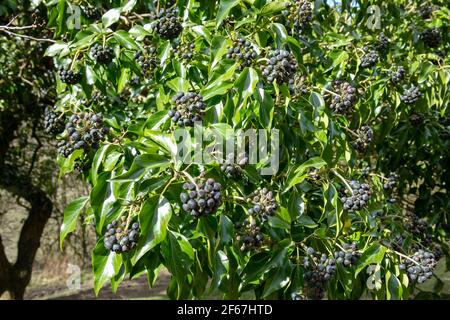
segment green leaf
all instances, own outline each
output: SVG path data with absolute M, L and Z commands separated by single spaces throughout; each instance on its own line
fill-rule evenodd
M 133 162 L 130 169 L 126 172 L 112 179 L 112 180 L 117 181 L 137 181 L 141 179 L 148 171 L 154 168 L 162 169 L 167 167 L 171 162 L 165 157 L 161 155 L 155 154 L 143 154 L 136 157 Z
M 163 241 L 166 237 L 169 222 L 172 215 L 172 209 L 170 204 L 166 198 L 162 196 L 155 196 L 146 201 L 142 209 L 139 214 L 139 219 L 142 231 L 142 236 L 138 244 L 138 248 L 132 259 L 132 264 L 136 264 L 136 262 L 150 250 Z
M 115 276 L 119 272 L 122 261 L 122 256 L 113 252 L 106 250 L 103 244 L 103 241 L 99 241 L 94 249 L 92 257 L 92 262 L 94 277 L 94 291 L 97 296 L 99 292 L 102 287 L 103 287 L 105 283 Z
M 108 10 L 102 17 L 102 23 L 105 28 L 106 28 L 119 21 L 122 10 L 122 8 L 115 8 Z
M 287 258 L 286 257 L 286 262 L 279 268 L 273 271 L 271 277 L 267 280 L 266 280 L 263 293 L 263 297 L 267 297 L 276 291 L 281 289 L 285 287 L 290 281 L 290 276 L 292 272 L 292 268 Z
M 194 260 L 194 251 L 188 240 L 183 235 L 169 230 L 166 240 L 161 245 L 161 252 L 165 261 L 165 265 L 169 271 L 174 277 L 176 281 L 177 293 L 176 297 L 177 299 L 181 297 L 185 285 L 186 277 L 191 274 L 190 269 Z
M 373 264 L 380 264 L 386 252 L 387 248 L 379 244 L 375 243 L 372 246 L 365 250 L 361 257 L 360 257 L 356 266 L 355 274 L 355 278 L 366 266 Z
M 397 300 L 401 298 L 402 296 L 403 291 L 400 280 L 393 274 L 389 271 L 387 271 L 385 275 L 386 283 L 386 296 L 388 300 Z
M 116 209 L 114 205 L 117 199 L 117 184 L 108 180 L 111 178 L 111 172 L 104 172 L 99 175 L 97 182 L 97 184 L 92 190 L 90 196 L 90 200 L 91 206 L 93 210 L 96 221 L 96 229 L 98 234 L 101 234 L 104 222 L 107 216 L 113 213 Z
M 60 249 L 62 250 L 63 241 L 69 233 L 73 232 L 76 228 L 77 223 L 79 215 L 81 214 L 84 208 L 89 200 L 89 196 L 83 196 L 73 201 L 65 208 L 63 222 L 61 226 L 60 233 Z
M 265 4 L 261 11 L 260 15 L 264 16 L 267 15 L 272 15 L 275 13 L 281 12 L 282 10 L 286 8 L 286 3 L 284 2 L 270 2 L 266 4 Z
M 258 74 L 255 69 L 251 68 L 245 68 L 238 78 L 235 83 L 235 86 L 237 90 L 240 95 L 240 100 L 241 100 L 245 101 L 248 97 L 252 96 L 255 91 L 256 86 L 259 80 L 259 78 Z
M 216 28 L 217 28 L 221 25 L 223 21 L 228 15 L 231 9 L 241 3 L 241 0 L 220 0 L 219 7 L 216 19 Z
M 121 45 L 128 49 L 133 50 L 137 50 L 140 48 L 139 47 L 135 41 L 130 37 L 129 33 L 123 30 L 119 30 L 115 32 L 114 32 L 113 36 Z
M 60 41 L 58 41 L 50 46 L 46 49 L 45 54 L 47 56 L 53 57 L 57 55 L 62 51 L 68 49 L 68 45 L 67 44 Z

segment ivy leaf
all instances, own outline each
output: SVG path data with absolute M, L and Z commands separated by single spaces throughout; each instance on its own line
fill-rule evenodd
M 356 266 L 355 274 L 355 278 L 366 266 L 373 264 L 379 264 L 382 260 L 386 252 L 387 248 L 381 245 L 374 243 L 373 245 L 366 250 L 364 252 L 361 257 L 360 257 Z
M 143 154 L 136 157 L 133 162 L 130 169 L 126 172 L 112 179 L 114 181 L 137 181 L 141 179 L 148 171 L 154 168 L 162 169 L 167 167 L 171 162 L 165 157 L 161 155 L 155 154 Z
M 89 196 L 83 196 L 73 201 L 65 208 L 63 222 L 61 226 L 60 233 L 60 249 L 62 249 L 63 242 L 67 235 L 75 230 L 77 224 L 78 218 L 89 200 Z
M 119 272 L 120 267 L 122 263 L 122 255 L 110 251 L 105 248 L 103 244 L 103 241 L 99 241 L 94 249 L 92 257 L 92 261 L 94 278 L 94 290 L 96 295 L 97 295 L 106 282 L 110 280 Z
M 220 0 L 219 7 L 216 20 L 216 28 L 217 28 L 221 25 L 223 21 L 228 15 L 231 9 L 241 3 L 241 0 Z
M 114 32 L 113 36 L 121 45 L 128 49 L 133 50 L 137 50 L 140 48 L 139 47 L 135 41 L 130 37 L 129 33 L 123 30 L 119 30 L 115 32 Z
M 139 219 L 142 231 L 142 237 L 138 244 L 138 249 L 132 259 L 132 264 L 134 264 L 150 250 L 165 239 L 167 233 L 168 225 L 172 215 L 172 209 L 167 199 L 162 196 L 155 196 L 146 201 L 142 209 L 139 214 Z
M 104 27 L 105 28 L 106 28 L 117 22 L 120 18 L 121 12 L 122 12 L 122 8 L 115 8 L 108 10 L 102 17 L 102 23 Z

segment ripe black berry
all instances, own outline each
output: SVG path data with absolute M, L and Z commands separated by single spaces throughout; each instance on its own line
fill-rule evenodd
M 390 42 L 383 32 L 381 32 L 378 37 L 378 39 L 376 43 L 375 44 L 375 49 L 380 52 L 386 52 L 389 48 L 390 46 Z
M 433 274 L 433 270 L 436 268 L 437 262 L 433 253 L 422 249 L 420 249 L 414 253 L 410 260 L 405 260 L 404 264 L 404 268 L 406 269 L 410 281 L 415 282 L 417 281 L 420 284 L 431 278 Z
M 97 43 L 93 45 L 91 49 L 91 53 L 96 62 L 100 64 L 107 64 L 111 62 L 113 60 L 114 56 L 114 51 L 112 47 L 108 46 L 104 46 L 104 47 L 100 44 Z
M 419 15 L 424 19 L 429 19 L 431 16 L 433 12 L 433 8 L 432 6 L 427 4 L 428 5 L 424 5 L 419 8 Z
M 65 67 L 60 67 L 59 71 L 58 72 L 62 82 L 68 84 L 76 84 L 80 82 L 81 80 L 81 74 L 78 72 L 73 71 L 68 69 L 63 68 Z
M 241 176 L 243 171 L 242 167 L 244 167 L 249 161 L 248 155 L 244 153 L 237 156 L 236 161 L 234 161 L 234 154 L 232 153 L 227 156 L 227 157 L 223 164 L 222 164 L 220 168 L 222 172 L 224 172 L 227 177 L 232 178 L 236 178 Z
M 271 191 L 266 188 L 259 188 L 247 197 L 247 201 L 253 205 L 253 207 L 247 210 L 249 215 L 254 216 L 260 217 L 263 222 L 267 221 L 269 216 L 274 215 L 278 207 L 278 204 L 272 191 Z
M 206 215 L 215 213 L 220 205 L 222 204 L 222 198 L 221 191 L 222 187 L 220 183 L 217 183 L 214 179 L 210 178 L 205 181 L 199 178 L 197 183 L 185 183 L 183 186 L 184 192 L 180 194 L 180 199 L 182 203 L 182 209 L 197 218 Z
M 239 38 L 234 42 L 232 47 L 228 49 L 226 56 L 227 59 L 232 59 L 239 63 L 239 67 L 241 70 L 252 65 L 257 56 L 257 52 L 254 49 L 252 45 L 249 41 L 242 38 Z
M 83 13 L 86 17 L 87 18 L 93 20 L 99 20 L 102 14 L 100 7 L 98 7 L 89 5 L 82 8 L 83 12 Z
M 304 259 L 304 266 L 305 270 L 304 275 L 304 286 L 303 291 L 306 296 L 311 299 L 322 299 L 324 295 L 326 286 L 329 280 L 335 277 L 336 271 L 336 261 L 334 258 L 330 258 L 324 253 L 316 252 L 311 248 L 307 248 L 307 255 Z
M 370 127 L 365 125 L 358 129 L 357 134 L 358 135 L 357 139 L 353 142 L 353 146 L 357 152 L 362 153 L 366 151 L 373 139 L 373 131 Z
M 174 46 L 175 57 L 176 56 L 181 62 L 186 63 L 190 63 L 193 58 L 194 58 L 195 52 L 195 43 L 179 43 Z
M 300 32 L 309 26 L 312 20 L 312 6 L 310 2 L 305 0 L 294 0 L 293 3 L 287 3 L 286 8 L 282 13 L 287 17 L 288 21 L 292 23 L 293 27 Z
M 294 56 L 289 52 L 285 50 L 276 50 L 271 52 L 267 65 L 263 67 L 262 72 L 265 77 L 266 77 L 267 81 L 271 83 L 275 81 L 279 84 L 285 83 L 287 84 L 294 81 L 294 75 L 298 68 L 298 63 Z
M 59 134 L 63 132 L 65 128 L 65 118 L 63 114 L 54 112 L 51 107 L 47 107 L 45 110 L 44 117 L 44 131 L 55 135 Z
M 394 84 L 398 83 L 405 78 L 406 72 L 406 71 L 403 66 L 399 66 L 395 68 L 388 71 L 388 76 L 389 74 L 390 79 Z
M 405 103 L 406 104 L 414 104 L 420 99 L 421 95 L 420 91 L 419 90 L 417 86 L 412 85 L 409 87 L 405 85 L 403 88 L 404 90 L 403 95 L 400 96 L 401 101 Z
M 384 183 L 383 188 L 386 190 L 391 190 L 395 188 L 397 186 L 399 177 L 398 173 L 392 172 L 388 177 L 386 182 Z
M 336 261 L 337 264 L 343 264 L 343 266 L 348 267 L 356 264 L 356 263 L 358 259 L 361 255 L 358 251 L 358 247 L 356 242 L 353 242 L 351 245 L 347 243 L 344 243 L 341 250 L 334 252 L 334 257 Z
M 67 135 L 66 140 L 60 141 L 58 144 L 58 152 L 67 158 L 75 149 L 96 149 L 99 142 L 105 140 L 105 135 L 109 132 L 108 128 L 103 125 L 103 118 L 101 114 L 85 113 L 77 115 L 72 115 L 69 119 L 66 125 L 66 129 Z
M 252 217 L 244 219 L 243 223 L 236 223 L 235 227 L 237 231 L 236 239 L 238 242 L 240 250 L 243 251 L 256 250 L 261 247 L 264 241 L 264 236 L 261 232 L 261 228 L 257 221 Z
M 169 9 L 165 10 L 163 9 L 159 11 L 156 17 L 157 19 L 156 23 L 154 27 L 155 32 L 162 38 L 167 39 L 173 39 L 177 37 L 181 33 L 182 29 L 181 19 L 178 15 L 178 8 L 173 9 Z
M 107 226 L 107 230 L 104 236 L 104 244 L 105 248 L 111 251 L 118 253 L 124 253 L 130 251 L 136 247 L 140 234 L 140 230 L 139 223 L 135 222 L 130 226 L 127 222 L 125 217 L 122 217 L 121 221 L 115 220 Z
M 167 113 L 173 122 L 182 127 L 187 126 L 193 126 L 196 121 L 201 121 L 204 112 L 206 108 L 206 104 L 205 104 L 201 95 L 192 91 L 188 91 L 190 92 L 184 93 L 180 92 L 173 96 L 172 100 L 176 105 Z
M 352 108 L 355 104 L 357 102 L 356 89 L 351 85 L 347 82 L 343 82 L 339 80 L 335 80 L 333 83 L 333 89 L 335 94 L 332 95 L 330 107 L 333 112 L 339 114 L 347 114 L 351 112 Z
M 370 187 L 367 183 L 360 183 L 354 180 L 349 182 L 349 186 L 351 187 L 352 191 L 345 189 L 340 199 L 343 204 L 344 210 L 348 210 L 349 212 L 353 212 L 358 211 L 366 207 L 369 201 L 371 196 Z
M 140 51 L 136 53 L 134 57 L 135 59 L 138 63 L 141 69 L 143 75 L 148 78 L 152 78 L 153 76 L 154 71 L 159 64 L 160 62 L 159 58 L 157 56 L 157 51 L 155 46 L 153 45 L 148 45 L 144 47 L 144 51 Z
M 440 30 L 436 27 L 432 27 L 434 28 L 429 28 L 424 30 L 421 35 L 421 38 L 425 44 L 427 46 L 431 48 L 435 48 L 439 46 L 441 43 L 442 39 Z
M 361 59 L 361 67 L 366 68 L 375 66 L 379 59 L 379 57 L 378 52 L 374 50 L 370 50 L 366 47 L 364 47 L 365 54 Z

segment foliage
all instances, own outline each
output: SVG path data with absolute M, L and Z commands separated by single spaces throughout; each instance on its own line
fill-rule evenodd
M 447 252 L 449 200 L 447 194 L 449 153 L 449 48 L 450 10 L 446 1 L 426 1 L 434 9 L 429 17 L 422 17 L 418 2 L 405 0 L 389 1 L 342 1 L 341 7 L 331 6 L 324 1 L 316 1 L 300 15 L 285 14 L 295 1 L 257 0 L 102 1 L 101 18 L 83 13 L 80 30 L 67 27 L 70 9 L 76 1 L 44 1 L 47 8 L 48 26 L 57 41 L 46 50 L 58 66 L 82 75 L 79 83 L 66 84 L 56 75 L 58 99 L 54 110 L 67 114 L 101 113 L 110 130 L 103 141 L 88 149 L 79 148 L 66 157 L 59 155 L 62 175 L 81 165 L 84 177 L 92 186 L 89 198 L 78 199 L 66 210 L 62 239 L 73 229 L 75 219 L 95 223 L 98 239 L 92 258 L 96 293 L 109 280 L 115 291 L 123 279 L 146 273 L 151 286 L 163 265 L 173 275 L 166 292 L 173 299 L 200 297 L 208 290 L 218 289 L 228 298 L 237 298 L 247 291 L 254 291 L 256 298 L 322 298 L 324 291 L 330 299 L 355 299 L 368 294 L 377 299 L 407 298 L 413 296 L 416 283 L 400 265 L 410 264 L 415 251 L 424 249 L 436 258 Z M 190 91 L 200 94 L 204 104 L 195 116 L 204 123 L 205 131 L 226 135 L 227 129 L 262 128 L 268 132 L 274 128 L 280 131 L 280 169 L 271 176 L 259 175 L 267 159 L 237 168 L 238 176 L 224 173 L 219 162 L 201 165 L 178 162 L 174 130 L 179 124 L 172 96 Z M 209 214 L 195 217 L 183 210 L 180 197 L 185 183 L 196 183 L 196 179 L 212 178 L 222 185 L 220 207 Z M 119 254 L 105 249 L 103 238 L 108 224 L 122 216 L 139 220 L 141 234 L 135 250 Z M 349 253 L 343 245 L 356 242 L 355 263 L 339 264 L 332 256 Z M 276 202 L 268 215 L 254 198 L 256 189 Z M 371 4 L 381 8 L 381 29 L 369 29 Z M 230 53 L 230 47 L 247 48 L 240 39 L 245 39 L 253 49 L 244 60 Z M 90 51 L 108 45 L 108 63 L 97 63 Z M 360 186 L 364 192 L 352 197 L 356 204 L 345 202 Z M 396 176 L 398 182 L 383 188 L 390 176 Z M 178 8 L 166 16 L 161 8 Z M 320 290 L 310 283 L 319 276 Z M 70 139 L 66 131 L 58 139 Z M 319 268 L 334 267 L 324 274 Z M 398 67 L 403 67 L 405 74 L 398 75 Z

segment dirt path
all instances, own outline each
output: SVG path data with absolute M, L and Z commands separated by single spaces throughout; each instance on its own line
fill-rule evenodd
M 143 299 L 167 299 L 166 292 L 167 285 L 170 277 L 168 273 L 162 270 L 153 288 L 149 288 L 146 276 L 144 275 L 136 279 L 123 281 L 120 285 L 116 293 L 113 293 L 109 285 L 102 288 L 97 298 L 94 293 L 92 283 L 88 281 L 82 285 L 81 289 L 76 291 L 67 289 L 65 285 L 60 285 L 31 288 L 26 291 L 25 299 L 64 300 L 94 300 L 98 299 L 103 300 Z

